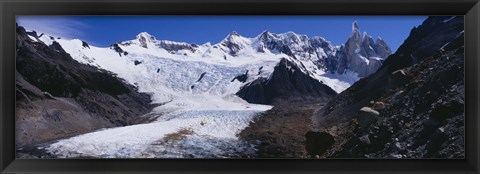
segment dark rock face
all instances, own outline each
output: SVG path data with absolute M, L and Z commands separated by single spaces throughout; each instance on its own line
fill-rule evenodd
M 135 60 L 134 63 L 134 65 L 138 65 L 142 63 L 141 61 Z
M 336 95 L 336 92 L 329 87 L 321 83 L 317 80 L 302 72 L 301 69 L 291 62 L 285 59 L 282 59 L 279 64 L 275 67 L 270 79 L 260 78 L 242 87 L 237 95 L 250 103 L 267 104 L 271 104 L 277 99 L 302 98 L 320 98 L 326 101 Z
M 82 41 L 82 46 L 85 48 L 90 48 L 88 43 L 84 41 Z
M 206 72 L 203 72 L 200 76 L 198 80 L 195 82 L 197 82 L 201 81 L 206 74 Z
M 117 44 L 113 44 L 110 48 L 114 50 L 115 50 L 121 57 L 123 53 L 123 55 L 128 55 L 128 52 L 127 52 L 120 48 L 121 47 Z
M 248 77 L 248 70 L 244 73 L 246 74 L 242 74 L 237 76 L 230 81 L 232 82 L 234 81 L 237 80 L 243 83 L 246 82 L 246 81 Z
M 23 27 L 17 27 L 16 85 L 17 105 L 16 125 L 17 137 L 16 142 L 17 146 L 31 145 L 88 132 L 102 128 L 128 125 L 140 122 L 145 119 L 141 117 L 153 108 L 149 95 L 138 93 L 135 87 L 127 84 L 112 73 L 79 63 L 70 57 L 56 41 L 50 47 L 40 42 L 32 42 L 26 33 Z
M 242 87 L 239 92 L 235 93 L 237 95 L 248 102 L 251 103 L 265 104 L 271 102 L 271 100 L 267 102 L 266 93 L 266 89 L 265 91 L 267 81 L 269 81 L 265 78 L 261 77 Z
M 176 51 L 174 52 L 181 50 L 188 50 L 192 52 L 195 52 L 198 47 L 198 45 L 194 44 L 179 43 L 173 42 L 159 41 L 158 46 L 165 49 L 166 50 L 170 52 L 171 51 Z
M 463 17 L 456 17 L 451 20 L 444 22 L 448 17 L 429 17 L 422 25 L 413 29 L 410 35 L 396 53 L 389 57 L 384 64 L 377 72 L 366 78 L 362 79 L 334 98 L 313 117 L 319 130 L 331 130 L 335 127 L 334 135 L 335 143 L 323 156 L 348 158 L 353 157 L 380 158 L 463 158 L 465 154 L 464 147 L 464 73 Z M 368 107 L 380 109 L 375 119 L 360 118 L 359 110 L 363 107 Z M 384 103 L 381 107 L 379 103 Z

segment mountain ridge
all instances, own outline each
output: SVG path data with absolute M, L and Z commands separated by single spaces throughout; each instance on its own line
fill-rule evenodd
M 359 34 L 360 30 L 356 20 L 352 25 L 352 34 L 347 40 L 346 44 L 351 40 L 359 40 L 349 45 L 343 45 L 335 46 L 323 37 L 317 36 L 310 37 L 292 32 L 276 34 L 266 30 L 252 38 L 243 37 L 236 31 L 230 32 L 223 40 L 216 44 L 206 43 L 200 45 L 193 43 L 180 42 L 165 40 L 159 40 L 154 36 L 146 32 L 141 32 L 132 40 L 121 41 L 113 44 L 109 47 L 120 57 L 132 57 L 147 56 L 165 57 L 185 61 L 198 61 L 221 65 L 238 67 L 257 62 L 280 62 L 281 58 L 286 58 L 295 63 L 305 73 L 321 82 L 324 82 L 338 93 L 342 91 L 359 79 L 367 76 L 378 69 L 391 52 L 387 44 L 379 37 L 375 42 L 368 34 L 364 33 L 363 40 L 352 38 Z M 82 41 L 81 48 L 78 39 L 67 40 L 42 34 L 39 38 L 35 33 L 31 38 L 50 45 L 57 40 L 75 60 L 117 73 L 113 68 L 105 67 L 113 65 L 99 65 L 103 56 L 113 56 L 109 53 L 92 53 L 99 48 Z M 273 65 L 270 65 L 262 71 L 264 73 L 273 73 Z M 140 66 L 142 60 L 130 60 Z M 254 78 L 256 74 L 248 74 L 248 76 Z M 258 77 L 264 77 L 269 74 L 265 74 Z M 350 52 L 357 49 L 358 52 Z

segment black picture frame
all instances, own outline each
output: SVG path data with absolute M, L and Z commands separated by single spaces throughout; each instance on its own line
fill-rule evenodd
M 428 173 L 478 173 L 480 164 L 479 157 L 479 112 L 477 108 L 479 104 L 479 82 L 480 34 L 480 4 L 478 0 L 325 0 L 206 0 L 200 1 L 188 0 L 48 0 L 0 0 L 1 19 L 0 24 L 0 51 L 1 55 L 0 64 L 0 114 L 0 173 L 181 173 Z M 15 159 L 15 115 L 15 85 L 15 15 L 465 15 L 465 48 L 466 132 L 466 159 L 400 159 L 396 160 L 370 159 L 327 159 L 323 160 L 307 159 L 156 159 Z

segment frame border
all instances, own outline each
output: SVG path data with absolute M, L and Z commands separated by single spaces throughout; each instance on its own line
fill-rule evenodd
M 205 0 L 201 2 L 193 0 L 83 0 L 0 0 L 0 97 L 0 173 L 134 173 L 313 173 L 428 173 L 479 173 L 480 158 L 478 109 L 479 103 L 479 79 L 480 53 L 479 48 L 480 34 L 480 5 L 479 0 L 364 0 L 360 1 L 348 0 L 276 0 L 231 0 L 227 2 L 220 0 Z M 386 159 L 371 159 L 367 160 L 353 159 L 328 159 L 324 160 L 304 159 L 87 159 L 15 159 L 15 132 L 14 128 L 15 98 L 14 88 L 15 72 L 15 15 L 465 15 L 465 77 L 466 103 L 465 107 L 466 139 L 466 159 L 404 159 L 400 160 Z

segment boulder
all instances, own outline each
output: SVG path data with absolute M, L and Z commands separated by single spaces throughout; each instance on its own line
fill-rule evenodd
M 404 70 L 401 69 L 393 72 L 392 72 L 390 80 L 391 80 L 391 85 L 394 87 L 402 86 L 407 83 L 409 79 L 407 75 Z
M 360 127 L 362 128 L 366 128 L 376 121 L 377 121 L 379 114 L 380 116 L 379 112 L 369 107 L 362 107 L 358 113 L 357 119 Z
M 385 108 L 385 103 L 381 102 L 377 102 L 373 103 L 372 109 L 377 110 L 381 110 Z
M 308 131 L 305 136 L 306 138 L 306 149 L 308 154 L 312 156 L 321 155 L 327 151 L 335 142 L 334 137 L 330 134 L 326 132 L 320 132 Z
M 360 137 L 359 138 L 360 142 L 364 143 L 365 144 L 369 144 L 367 145 L 371 144 L 371 142 L 368 134 L 364 135 Z

